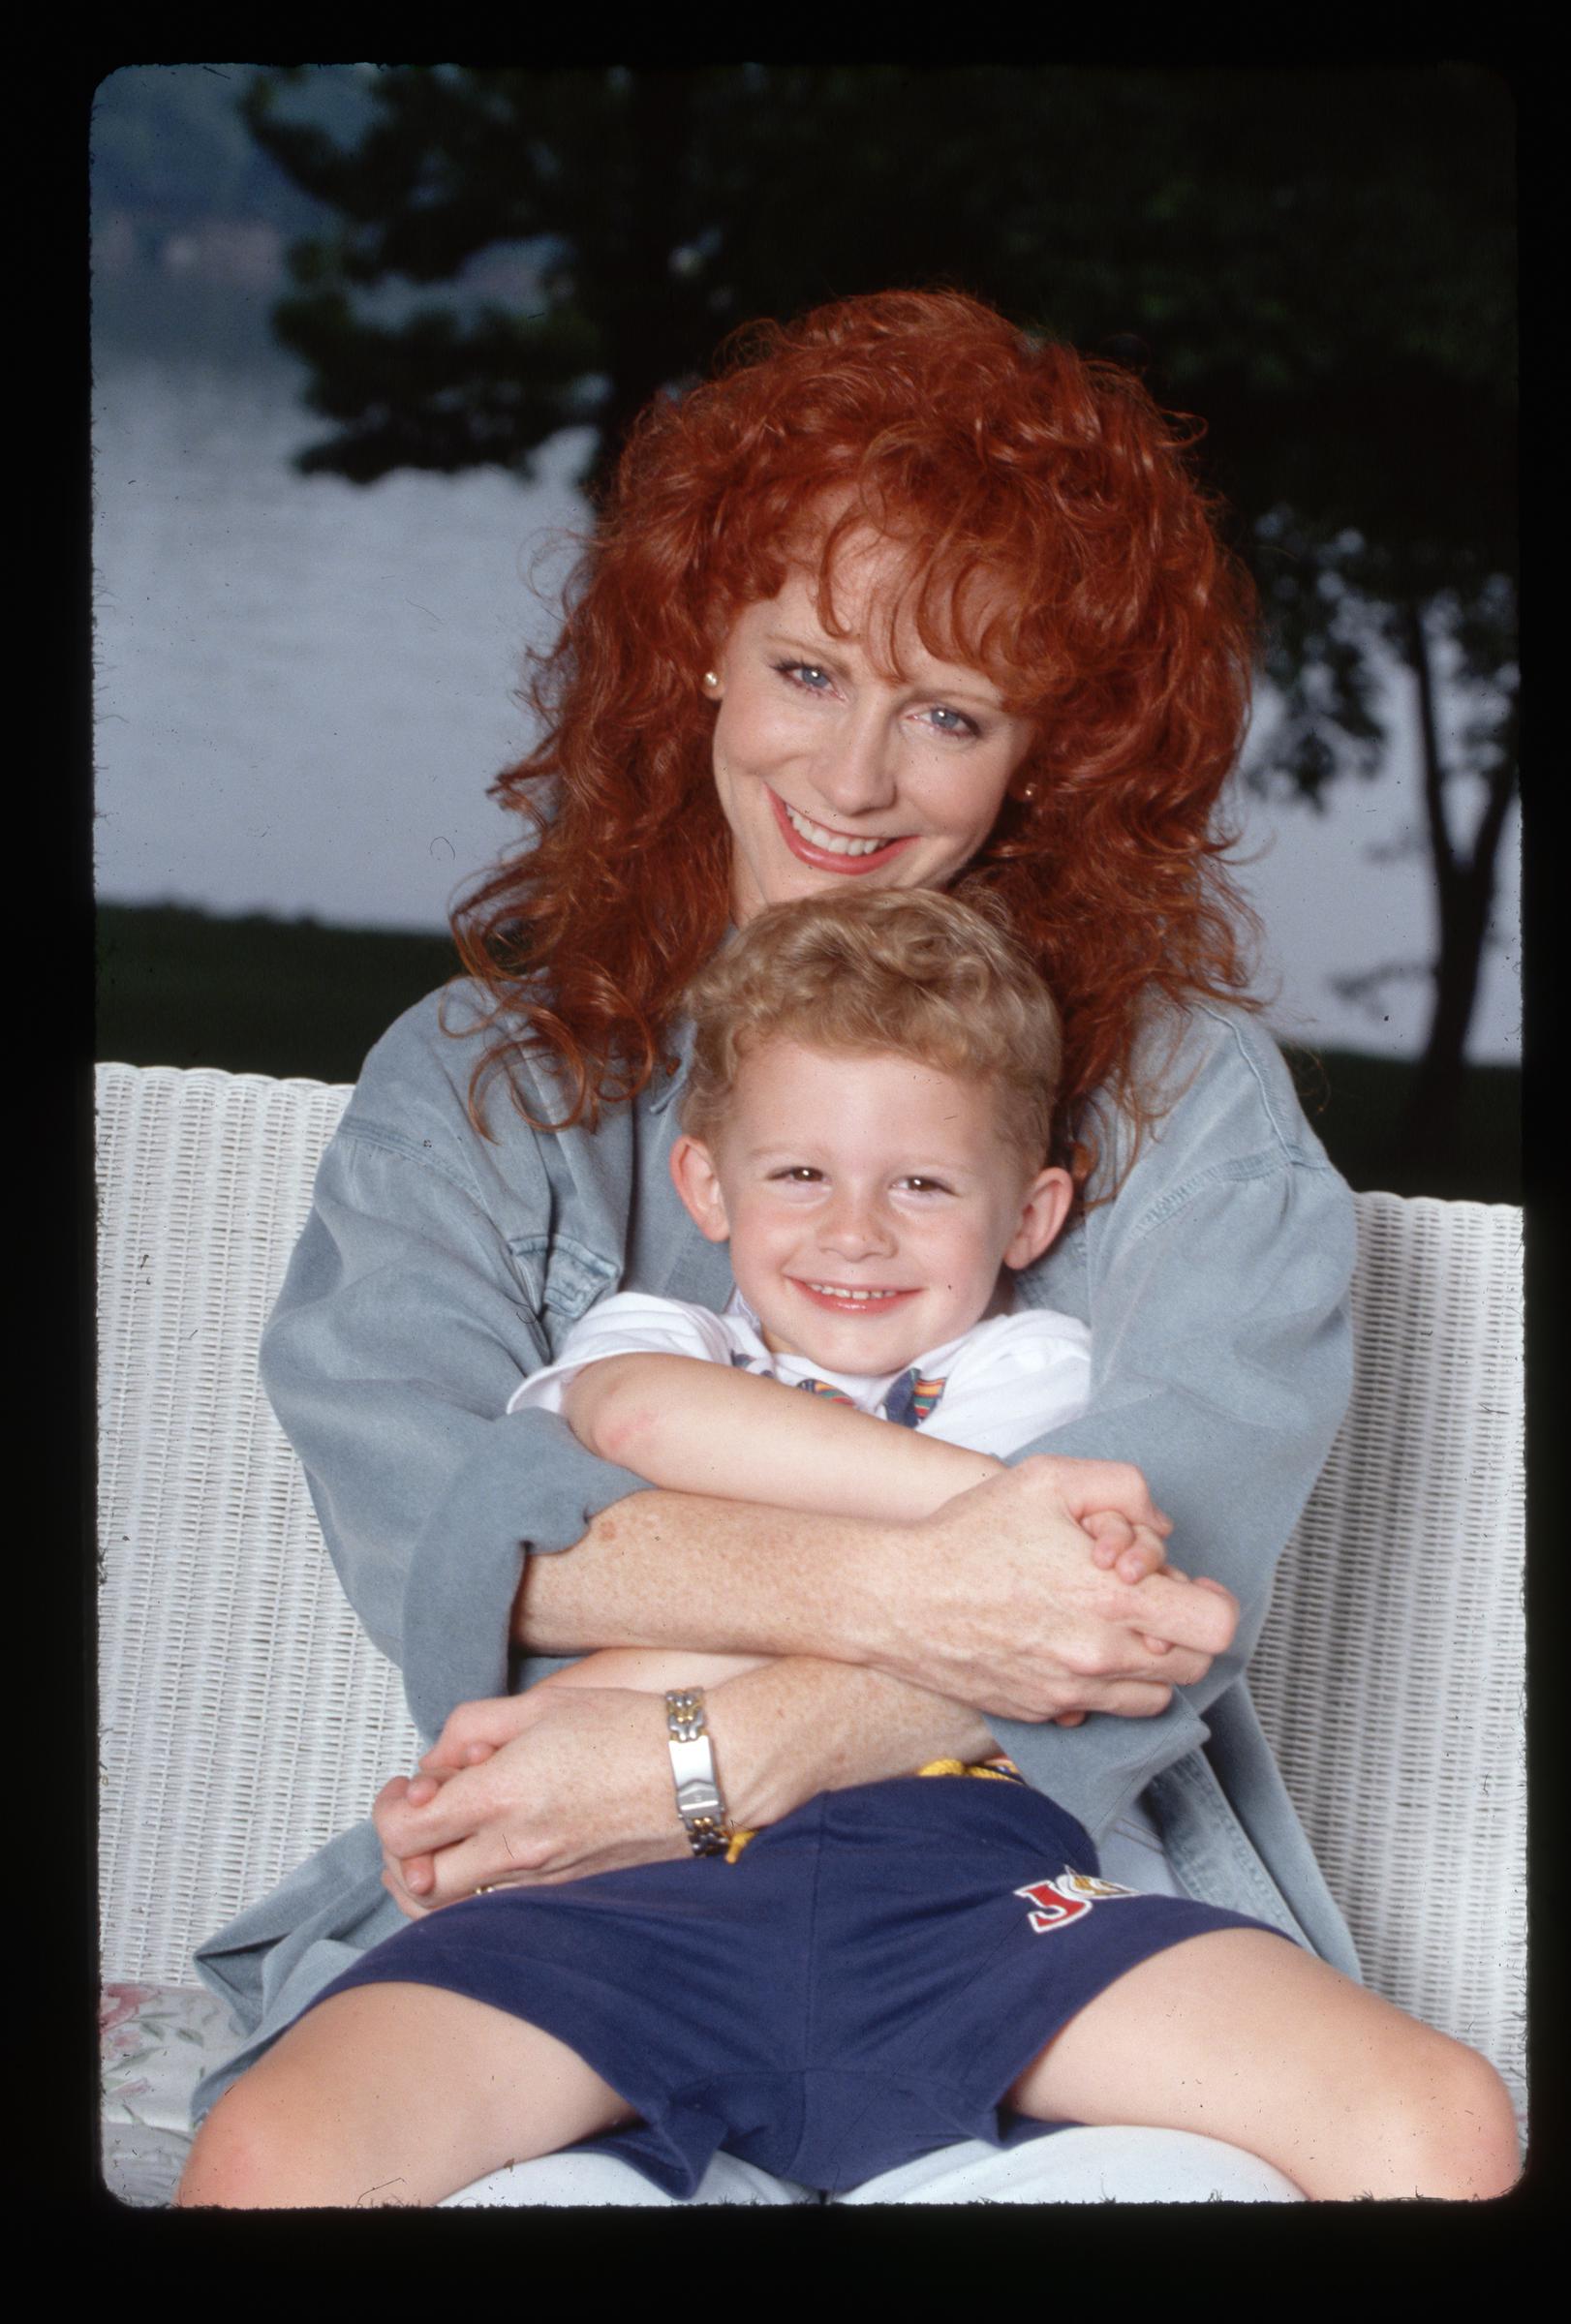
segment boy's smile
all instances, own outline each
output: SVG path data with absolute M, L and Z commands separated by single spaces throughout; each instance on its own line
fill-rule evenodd
M 996 1305 L 1001 1268 L 1025 1266 L 1048 1246 L 1068 1207 L 1071 1183 L 1063 1170 L 1034 1170 L 1000 1136 L 996 1095 L 984 1082 L 933 1069 L 902 1055 L 830 1052 L 777 1038 L 744 1057 L 724 1121 L 709 1144 L 683 1136 L 672 1152 L 672 1177 L 696 1223 L 712 1240 L 728 1239 L 733 1275 L 770 1348 L 846 1374 L 876 1376 L 902 1370 L 919 1356 L 961 1336 Z

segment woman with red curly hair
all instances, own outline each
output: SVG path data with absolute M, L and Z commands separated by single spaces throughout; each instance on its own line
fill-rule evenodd
M 263 1344 L 263 1381 L 301 1459 L 343 1583 L 434 1744 L 416 1780 L 390 1781 L 375 1812 L 202 1949 L 199 1965 L 249 2031 L 245 2049 L 197 2094 L 199 2115 L 331 1978 L 408 1916 L 521 1878 L 550 1882 L 684 1854 L 658 1696 L 533 1682 L 591 1649 L 630 1644 L 769 1657 L 710 1694 L 708 1728 L 733 1819 L 766 1826 L 820 1791 L 878 1781 L 996 1735 L 1028 1778 L 1084 1824 L 1116 1873 L 1267 1920 L 1356 1975 L 1350 1942 L 1309 1854 L 1241 1683 L 1279 1554 L 1329 1448 L 1349 1392 L 1352 1208 L 1251 1013 L 1217 813 L 1248 715 L 1252 597 L 1186 463 L 1187 435 L 1125 372 L 1032 338 L 960 293 L 899 292 L 847 301 L 736 342 L 715 378 L 637 423 L 533 691 L 541 740 L 496 786 L 529 835 L 454 919 L 468 979 L 408 1013 L 373 1051 L 318 1179 L 314 1208 Z M 591 1302 L 623 1285 L 720 1307 L 728 1270 L 682 1211 L 667 1174 L 686 1054 L 680 994 L 698 968 L 764 905 L 851 885 L 952 887 L 1001 905 L 1060 1003 L 1065 1031 L 1058 1151 L 1080 1190 L 1071 1230 L 1021 1278 L 1021 1298 L 1089 1323 L 1094 1368 L 1089 1409 L 1027 1449 L 1039 1455 L 911 1527 L 832 1519 L 656 1489 L 592 1456 L 552 1413 L 506 1408 Z M 926 2156 L 856 2189 L 856 2201 L 1293 2194 L 1280 2176 L 1208 2139 L 1101 2128 Z M 1161 1508 L 1182 1566 L 1217 1577 L 1233 1598 L 1103 1571 L 1088 1606 L 1086 1512 L 1111 1505 L 1149 1529 Z M 589 2145 L 473 2199 L 652 2202 L 649 2185 Z M 720 2154 L 697 2199 L 787 2201 L 808 2192 Z M 511 1695 L 505 1722 L 480 1737 L 465 1706 Z

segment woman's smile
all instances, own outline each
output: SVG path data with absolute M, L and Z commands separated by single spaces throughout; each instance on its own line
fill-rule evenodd
M 855 837 L 816 822 L 766 785 L 787 848 L 801 861 L 818 867 L 824 857 L 839 859 L 821 867 L 835 872 L 853 873 L 883 867 L 902 848 L 910 844 L 914 835 L 897 835 L 886 840 L 877 836 Z

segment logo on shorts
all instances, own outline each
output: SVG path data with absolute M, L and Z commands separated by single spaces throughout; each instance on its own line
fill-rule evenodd
M 1066 1926 L 1092 1909 L 1094 1902 L 1134 1895 L 1139 1892 L 1084 1873 L 1066 1871 L 1049 1880 L 1035 1882 L 1013 1891 L 1036 1908 L 1028 1915 L 1033 1932 L 1047 1933 Z

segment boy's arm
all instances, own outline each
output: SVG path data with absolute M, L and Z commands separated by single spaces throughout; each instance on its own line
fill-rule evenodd
M 563 1391 L 563 1413 L 585 1449 L 668 1489 L 841 1516 L 915 1522 L 959 1494 L 1001 1472 L 1003 1462 L 774 1380 L 683 1355 L 641 1353 L 608 1357 L 576 1372 Z
M 716 1688 L 732 1678 L 761 1667 L 768 1657 L 686 1652 L 680 1649 L 635 1647 L 597 1649 L 537 1682 L 542 1686 L 570 1686 L 629 1689 L 632 1691 L 662 1694 L 678 1687 Z

